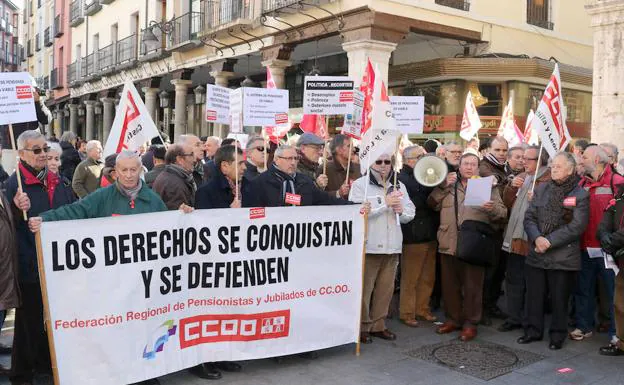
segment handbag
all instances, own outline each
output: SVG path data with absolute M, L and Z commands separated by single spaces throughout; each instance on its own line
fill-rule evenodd
M 457 231 L 458 235 L 457 242 L 456 257 L 466 263 L 472 265 L 488 267 L 492 265 L 492 261 L 494 254 L 495 243 L 493 238 L 494 234 L 494 229 L 488 224 L 483 222 L 471 220 L 465 220 L 459 226 L 457 187 L 458 181 L 455 185 L 455 192 L 454 201 Z

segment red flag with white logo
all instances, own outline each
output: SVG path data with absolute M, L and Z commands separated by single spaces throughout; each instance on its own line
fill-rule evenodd
M 290 122 L 288 119 L 286 123 L 275 126 L 265 126 L 264 130 L 270 141 L 276 144 L 279 144 L 280 140 L 285 136 L 290 129 Z M 269 67 L 267 67 L 267 78 L 266 89 L 277 89 L 277 87 Z
M 562 92 L 561 82 L 558 64 L 555 64 L 555 68 L 538 107 L 535 112 L 535 116 L 532 122 L 532 126 L 539 134 L 543 146 L 548 152 L 552 158 L 559 152 L 565 149 L 570 142 L 571 138 L 566 123 L 566 116 Z

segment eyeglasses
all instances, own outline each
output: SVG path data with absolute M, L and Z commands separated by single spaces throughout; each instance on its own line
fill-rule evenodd
M 290 162 L 295 162 L 299 160 L 299 156 L 289 157 L 278 156 L 278 158 L 283 159 Z
M 375 163 L 377 165 L 383 165 L 381 164 L 387 165 L 391 165 L 392 161 L 390 160 L 376 160 Z
M 42 148 L 27 149 L 23 149 L 24 151 L 28 151 L 32 152 L 36 155 L 38 155 L 42 153 L 43 152 L 47 153 L 50 151 L 50 147 L 47 146 Z
M 531 158 L 523 157 L 523 160 L 528 161 L 537 161 L 538 158 Z
M 265 151 L 265 147 L 263 146 L 260 146 L 253 148 L 258 151 L 263 152 Z
M 187 157 L 194 156 L 194 153 L 183 153 L 178 156 Z

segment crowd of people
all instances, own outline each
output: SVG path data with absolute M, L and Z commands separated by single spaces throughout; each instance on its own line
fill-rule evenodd
M 609 252 L 619 267 L 624 269 L 624 178 L 617 170 L 617 148 L 609 144 L 599 145 L 578 141 L 571 152 L 562 152 L 551 158 L 537 146 L 510 147 L 504 138 L 440 144 L 430 139 L 421 146 L 409 143 L 401 145 L 400 157 L 391 151 L 376 158 L 362 177 L 356 149 L 349 137 L 337 134 L 329 142 L 306 132 L 294 143 L 271 146 L 260 136 L 250 136 L 242 149 L 238 140 L 182 135 L 171 144 L 154 143 L 145 151 L 136 152 L 125 150 L 102 159 L 102 145 L 97 141 L 86 141 L 82 157 L 75 133 L 66 132 L 58 143 L 49 141 L 37 130 L 24 130 L 17 139 L 19 178 L 15 172 L 8 178 L 0 204 L 1 231 L 0 310 L 16 309 L 11 369 L 7 370 L 12 384 L 31 385 L 35 376 L 51 373 L 50 355 L 45 331 L 34 234 L 44 222 L 127 215 L 172 210 L 190 213 L 197 209 L 358 204 L 369 219 L 365 252 L 360 343 L 369 344 L 376 338 L 393 341 L 398 336 L 385 325 L 399 272 L 399 320 L 411 328 L 439 320 L 434 313 L 441 302 L 445 321 L 437 325 L 437 334 L 458 333 L 463 342 L 476 338 L 479 325 L 492 325 L 493 317 L 503 320 L 496 329 L 502 332 L 521 331 L 517 343 L 525 344 L 544 339 L 546 313 L 551 315 L 548 333 L 550 349 L 560 349 L 566 338 L 578 341 L 591 337 L 597 329 L 609 334 L 601 355 L 624 355 L 624 345 L 617 336 L 624 337 L 624 279 L 595 255 Z M 413 171 L 417 164 L 428 156 L 443 159 L 449 174 L 435 187 L 426 187 Z M 492 176 L 490 199 L 478 207 L 466 203 L 469 179 Z M 222 372 L 242 370 L 237 362 L 211 362 L 189 369 L 201 379 L 221 379 Z M 141 384 L 158 384 L 157 378 Z

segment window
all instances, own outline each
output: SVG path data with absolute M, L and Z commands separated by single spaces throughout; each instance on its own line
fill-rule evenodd
M 502 103 L 501 84 L 478 84 L 478 87 L 480 94 L 488 99 L 487 103 L 477 107 L 478 114 L 481 116 L 501 116 L 502 112 Z
M 469 0 L 435 0 L 435 3 L 441 5 L 461 10 L 468 11 L 470 10 L 470 4 Z
M 553 30 L 554 26 L 552 19 L 552 0 L 527 0 L 527 23 L 533 25 L 546 29 Z

